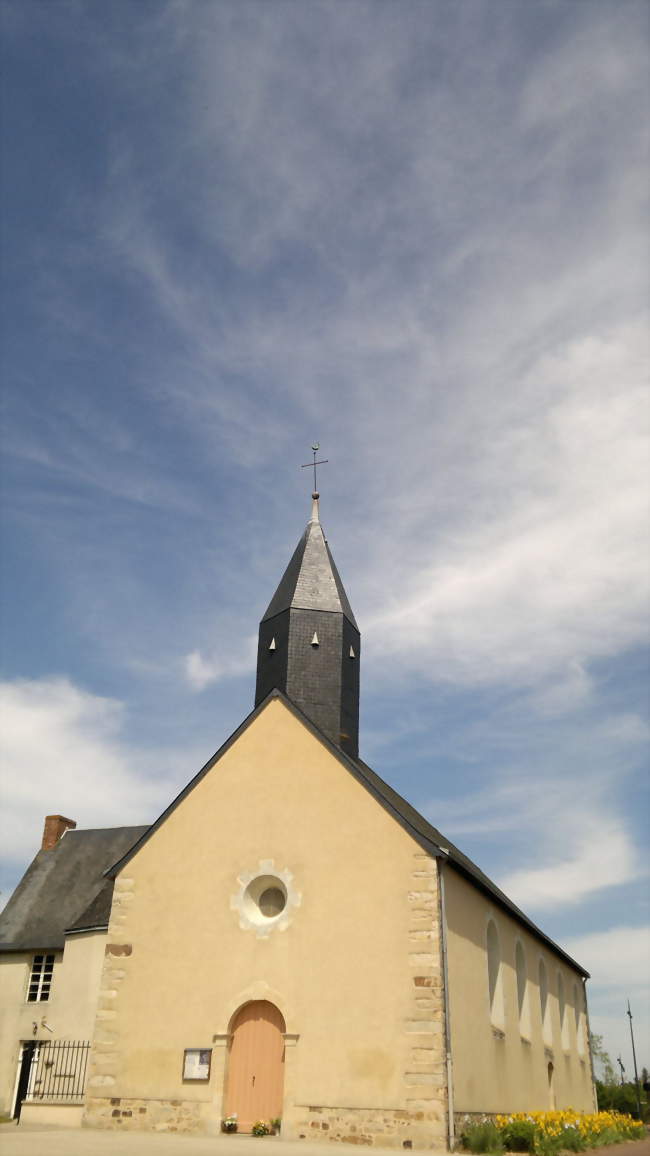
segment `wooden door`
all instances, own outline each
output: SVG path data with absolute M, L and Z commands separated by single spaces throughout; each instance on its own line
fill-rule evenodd
M 284 1020 L 278 1009 L 268 1001 L 254 1001 L 243 1006 L 235 1016 L 232 1026 L 233 1037 L 230 1051 L 225 1115 L 237 1114 L 239 1132 L 250 1132 L 254 1121 L 282 1117 L 284 1069 Z

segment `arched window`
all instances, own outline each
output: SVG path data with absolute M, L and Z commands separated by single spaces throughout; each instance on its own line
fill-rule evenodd
M 490 1016 L 492 1024 L 500 1030 L 504 1030 L 504 1005 L 502 983 L 500 946 L 497 929 L 494 920 L 489 920 L 487 927 L 487 951 L 488 973 Z
M 522 943 L 517 941 L 515 952 L 515 962 L 517 985 L 518 1008 L 520 1032 L 524 1038 L 529 1039 L 531 1034 L 530 1023 L 530 1011 L 528 993 L 526 958 Z
M 560 1025 L 561 1045 L 564 1051 L 569 1050 L 569 1023 L 566 1006 L 564 982 L 562 974 L 558 971 L 557 976 L 557 983 L 558 1001 Z
M 543 959 L 540 959 L 539 966 L 539 984 L 540 1004 L 542 1027 L 542 1034 L 544 1043 L 550 1045 L 552 1039 L 548 1001 L 548 981 L 546 967 Z
M 550 1110 L 555 1110 L 556 1106 L 554 1078 L 554 1066 L 552 1062 L 549 1062 L 547 1066 L 548 1092 L 548 1105 Z

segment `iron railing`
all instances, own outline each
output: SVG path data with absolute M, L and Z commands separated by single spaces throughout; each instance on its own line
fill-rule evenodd
M 83 1100 L 84 1094 L 88 1057 L 90 1049 L 90 1041 L 60 1041 L 41 1041 L 35 1044 L 31 1062 L 25 1098 L 26 1102 Z

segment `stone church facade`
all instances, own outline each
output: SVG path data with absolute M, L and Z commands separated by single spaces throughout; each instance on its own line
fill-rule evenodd
M 119 1129 L 217 1132 L 226 1116 L 236 1116 L 240 1131 L 248 1131 L 257 1118 L 280 1120 L 283 1136 L 406 1148 L 441 1148 L 453 1144 L 458 1115 L 565 1106 L 592 1111 L 594 1103 L 583 968 L 544 935 L 477 867 L 372 771 L 358 756 L 359 631 L 321 528 L 316 495 L 310 521 L 260 625 L 256 709 L 151 827 L 131 832 L 84 895 L 86 910 L 56 933 L 40 934 L 34 908 L 34 863 L 0 919 L 5 981 L 0 996 L 14 1048 L 0 1075 L 7 1087 L 22 1071 L 23 1111 L 36 1115 L 59 1105 L 38 1103 L 33 1057 L 27 1064 L 24 1047 L 48 1044 L 39 1021 L 31 1040 L 19 995 L 34 988 L 34 951 L 54 960 L 47 1016 L 54 1020 L 57 985 L 81 940 L 101 938 L 87 992 L 94 1022 L 87 1074 L 75 1108 L 84 1126 Z M 68 831 L 41 859 L 41 873 L 69 846 L 78 856 L 84 832 Z M 61 1003 L 58 1014 L 63 1033 L 72 1008 Z M 4 1098 L 14 1111 L 15 1085 Z

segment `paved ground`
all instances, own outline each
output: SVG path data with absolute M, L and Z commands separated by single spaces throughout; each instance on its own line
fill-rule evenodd
M 97 1130 L 40 1126 L 29 1124 L 0 1124 L 0 1156 L 206 1156 L 304 1156 L 326 1156 L 334 1145 L 304 1141 L 286 1141 L 276 1137 L 225 1136 L 203 1137 L 157 1133 L 117 1133 L 112 1130 Z M 337 1143 L 335 1153 L 359 1155 L 359 1146 Z M 396 1149 L 379 1149 L 373 1147 L 372 1152 L 378 1156 L 397 1156 Z
M 278 1137 L 256 1138 L 245 1136 L 230 1137 L 221 1135 L 216 1137 L 172 1136 L 168 1134 L 130 1133 L 24 1125 L 0 1125 L 0 1156 L 110 1156 L 209 1156 L 322 1156 L 331 1151 L 342 1154 L 359 1154 L 359 1147 L 340 1143 L 333 1145 L 303 1141 L 284 1141 Z M 595 1156 L 650 1156 L 650 1138 L 637 1142 L 594 1149 Z M 396 1149 L 381 1149 L 372 1147 L 371 1152 L 377 1156 L 396 1156 Z

